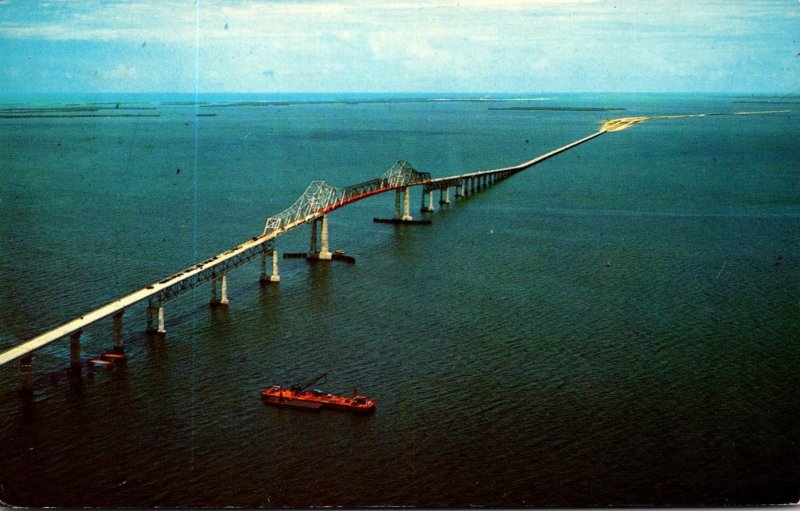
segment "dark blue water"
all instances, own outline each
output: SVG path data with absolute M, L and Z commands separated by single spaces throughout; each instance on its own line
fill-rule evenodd
M 167 337 L 146 337 L 143 303 L 125 314 L 127 366 L 69 376 L 69 340 L 40 349 L 34 359 L 34 397 L 20 398 L 18 364 L 0 367 L 0 501 L 25 506 L 237 506 L 386 505 L 445 506 L 727 505 L 796 502 L 800 497 L 800 426 L 797 419 L 800 357 L 800 125 L 797 104 L 740 103 L 770 98 L 555 94 L 431 101 L 422 96 L 359 96 L 203 97 L 72 97 L 7 99 L 0 121 L 0 348 L 4 349 L 261 233 L 265 219 L 292 204 L 314 178 L 340 187 L 377 177 L 400 158 L 435 177 L 515 164 L 591 134 L 609 117 L 789 109 L 781 114 L 658 120 L 606 134 L 431 215 L 419 213 L 419 190 L 412 197 L 415 217 L 433 219 L 432 226 L 388 226 L 371 222 L 393 213 L 394 196 L 374 196 L 330 215 L 331 245 L 357 258 L 356 265 L 280 260 L 281 284 L 259 287 L 257 262 L 229 274 L 230 307 L 210 310 L 208 285 L 166 305 Z M 348 393 L 353 386 L 380 402 L 373 416 L 277 409 L 263 405 L 257 393 L 268 385 L 302 382 L 327 371 L 325 390 Z M 82 336 L 82 356 L 87 359 L 113 346 L 110 319 L 89 327 Z M 307 250 L 308 227 L 279 238 L 279 251 Z M 92 118 L 59 112 L 41 113 L 64 105 L 96 106 Z

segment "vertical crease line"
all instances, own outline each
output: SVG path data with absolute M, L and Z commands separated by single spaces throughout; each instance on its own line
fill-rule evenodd
M 198 193 L 199 171 L 199 120 L 200 68 L 200 0 L 196 0 L 195 25 L 195 87 L 194 110 L 195 114 L 194 121 L 194 158 L 193 191 L 192 199 L 193 203 L 192 216 L 192 261 L 196 261 L 198 249 L 197 245 L 198 217 Z M 190 348 L 191 398 L 190 425 L 191 447 L 190 445 L 191 473 L 190 482 L 194 481 L 196 447 L 196 408 L 197 404 L 196 393 L 196 363 L 194 350 Z M 197 290 L 193 287 L 192 292 L 193 310 L 196 309 L 197 299 Z

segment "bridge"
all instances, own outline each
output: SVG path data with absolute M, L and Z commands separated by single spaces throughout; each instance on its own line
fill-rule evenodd
M 311 224 L 311 238 L 309 251 L 301 256 L 311 260 L 331 260 L 342 256 L 329 252 L 327 215 L 337 209 L 378 194 L 395 191 L 395 209 L 393 218 L 373 220 L 380 222 L 403 224 L 430 223 L 429 220 L 414 220 L 410 213 L 410 187 L 422 186 L 422 212 L 433 211 L 433 193 L 438 190 L 441 204 L 449 204 L 449 189 L 455 189 L 455 198 L 466 197 L 480 188 L 493 184 L 597 137 L 609 131 L 617 131 L 642 120 L 636 118 L 620 119 L 592 134 L 517 165 L 432 179 L 431 174 L 417 171 L 406 161 L 398 161 L 381 177 L 342 188 L 336 188 L 322 181 L 313 181 L 292 206 L 266 220 L 263 232 L 232 248 L 84 314 L 1 353 L 0 366 L 20 359 L 21 390 L 24 394 L 32 392 L 32 364 L 34 351 L 66 337 L 70 338 L 70 366 L 73 371 L 80 371 L 81 364 L 80 338 L 84 327 L 109 317 L 113 320 L 114 353 L 123 354 L 122 323 L 125 309 L 146 299 L 147 332 L 156 335 L 165 335 L 165 304 L 193 289 L 207 283 L 211 284 L 210 305 L 223 306 L 228 303 L 227 286 L 227 273 L 257 258 L 261 260 L 260 282 L 275 283 L 280 282 L 276 241 L 279 236 L 304 224 Z M 271 273 L 267 275 L 267 260 L 270 256 L 272 264 Z

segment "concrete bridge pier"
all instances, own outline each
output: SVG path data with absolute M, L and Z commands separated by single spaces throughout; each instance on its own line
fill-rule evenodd
M 409 221 L 413 220 L 410 214 L 410 195 L 408 187 L 396 189 L 395 204 L 395 211 L 394 220 Z M 401 199 L 403 206 L 401 215 Z
M 440 197 L 439 204 L 442 205 L 450 204 L 449 191 L 449 187 L 445 187 L 445 188 L 440 189 Z
M 229 304 L 227 293 L 227 278 L 225 273 L 222 273 L 219 277 L 211 279 L 211 297 L 209 302 L 211 306 L 225 306 Z M 217 296 L 217 281 L 220 281 L 220 297 Z
M 32 378 L 32 364 L 33 356 L 31 352 L 20 359 L 20 389 L 22 394 L 29 395 L 33 393 Z
M 456 188 L 455 197 L 456 198 L 461 198 L 465 196 L 465 182 L 462 178 Z
M 120 353 L 123 351 L 122 333 L 123 327 L 123 318 L 125 311 L 124 309 L 112 315 L 113 321 L 113 329 L 114 351 Z
M 395 219 L 405 221 L 409 221 L 413 220 L 410 214 L 410 194 L 409 187 L 405 187 L 396 189 L 395 212 Z M 402 215 L 400 210 L 401 194 L 403 206 Z
M 259 280 L 262 283 L 276 283 L 280 282 L 280 277 L 278 271 L 278 255 L 277 251 L 273 247 L 272 254 L 272 274 L 268 277 L 266 273 L 266 260 L 268 252 L 266 251 L 262 252 L 261 263 L 261 272 Z
M 151 306 L 147 306 L 147 332 L 150 333 L 165 334 L 164 308 L 163 304 L 159 304 L 157 307 Z M 153 318 L 154 314 L 157 318 L 157 330 L 153 326 Z
M 433 199 L 433 190 L 426 190 L 428 191 L 423 191 L 422 196 L 422 205 L 420 211 L 423 212 L 434 212 Z
M 332 254 L 329 249 L 328 226 L 327 219 L 327 215 L 321 215 L 323 216 L 311 222 L 311 239 L 310 248 L 307 257 L 308 259 L 323 260 L 332 260 Z M 317 222 L 320 222 L 320 227 L 319 248 L 317 244 Z M 274 263 L 275 267 L 278 263 Z
M 398 221 L 401 217 L 401 197 L 402 193 L 400 188 L 399 190 L 399 188 L 395 190 L 395 208 L 394 219 Z
M 395 202 L 395 210 L 394 217 L 390 219 L 373 218 L 373 220 L 378 223 L 398 224 L 419 225 L 427 225 L 432 223 L 429 219 L 418 220 L 414 220 L 410 213 L 410 191 L 408 186 L 396 189 Z M 429 193 L 429 203 L 430 211 L 433 211 L 432 199 L 432 195 Z M 426 192 L 423 192 L 423 206 L 422 211 L 426 211 L 425 207 L 425 196 Z M 403 206 L 401 211 L 401 199 Z
M 310 227 L 310 245 L 307 257 L 312 257 L 313 254 L 317 252 L 317 245 L 318 247 L 317 238 L 317 223 L 316 219 L 311 222 Z
M 273 249 L 272 254 L 272 273 L 270 276 L 269 281 L 277 284 L 280 280 L 278 269 L 278 254 L 277 250 Z
M 82 333 L 80 329 L 70 334 L 70 364 L 71 370 L 75 370 L 80 371 L 81 364 L 80 349 L 80 337 Z

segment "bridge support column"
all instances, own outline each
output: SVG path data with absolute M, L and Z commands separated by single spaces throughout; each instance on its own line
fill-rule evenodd
M 401 219 L 401 212 L 400 208 L 401 202 L 401 195 L 402 193 L 400 188 L 396 189 L 395 200 L 395 210 L 394 219 L 399 220 Z
M 147 309 L 147 332 L 152 333 L 165 334 L 164 309 L 163 305 L 159 305 L 158 307 L 148 306 Z M 157 317 L 157 329 L 153 327 L 153 317 L 155 314 Z
M 422 196 L 422 206 L 420 209 L 421 212 L 434 212 L 433 199 L 433 190 L 426 190 L 428 191 L 423 191 Z M 425 203 L 427 199 L 427 204 Z
M 20 361 L 20 389 L 23 394 L 28 395 L 32 394 L 33 390 L 32 381 L 32 363 L 33 355 L 29 354 L 22 357 Z
M 419 220 L 414 220 L 410 214 L 410 191 L 408 186 L 396 189 L 395 202 L 395 210 L 394 217 L 390 219 L 373 218 L 373 220 L 378 223 L 400 224 L 427 225 L 433 222 L 427 219 Z M 430 211 L 433 211 L 432 198 L 432 193 L 429 193 L 430 205 Z M 423 204 L 422 211 L 426 211 L 425 206 L 425 192 L 423 192 Z M 400 207 L 401 201 L 401 193 L 403 196 L 403 207 L 402 212 Z
M 310 232 L 310 245 L 308 255 L 308 257 L 312 257 L 318 250 L 317 245 L 317 223 L 316 219 L 311 222 L 310 227 L 311 231 Z
M 403 188 L 404 200 L 403 215 L 400 220 L 406 221 L 410 221 L 413 219 L 410 214 L 410 192 L 409 187 Z
M 259 279 L 261 283 L 277 283 L 281 280 L 278 271 L 278 255 L 277 250 L 273 249 L 272 252 L 272 274 L 267 278 L 266 271 L 266 262 L 267 252 L 262 252 L 261 265 L 261 274 Z
M 272 254 L 272 273 L 270 277 L 269 281 L 276 283 L 280 281 L 280 278 L 278 270 L 278 254 L 277 250 L 273 249 Z
M 220 277 L 211 279 L 211 294 L 210 305 L 215 306 L 221 306 L 228 305 L 227 286 L 227 278 L 225 273 L 222 273 Z M 220 297 L 217 296 L 217 281 L 220 281 Z
M 330 260 L 332 255 L 329 249 L 328 232 L 328 226 L 327 215 L 323 215 L 321 219 L 321 244 L 320 251 L 318 255 L 319 259 Z
M 455 198 L 459 198 L 464 197 L 464 186 L 465 188 L 464 180 L 461 180 L 457 186 L 456 187 Z
M 310 250 L 306 257 L 309 259 L 324 260 L 332 260 L 332 254 L 329 249 L 328 230 L 327 215 L 322 215 L 322 217 L 316 220 L 312 221 L 311 240 Z M 316 223 L 320 221 L 320 238 L 319 249 L 317 246 L 317 234 Z M 274 261 L 274 267 L 277 267 L 277 263 Z
M 82 330 L 78 330 L 70 334 L 70 363 L 71 369 L 75 370 L 75 369 L 79 370 L 81 365 L 80 348 L 80 337 L 82 333 Z
M 396 189 L 395 206 L 395 220 L 409 221 L 413 219 L 410 214 L 410 195 L 408 187 Z M 401 210 L 400 206 L 401 202 L 401 194 L 403 206 L 401 216 Z
M 162 305 L 158 307 L 158 326 L 157 333 L 162 334 L 166 334 L 165 325 L 164 309 L 163 305 Z
M 122 336 L 123 324 L 123 317 L 125 312 L 124 309 L 116 313 L 112 316 L 113 320 L 113 329 L 114 351 L 117 352 L 122 352 L 123 350 Z
M 450 204 L 449 193 L 449 187 L 445 187 L 447 188 L 440 189 L 440 197 L 439 204 Z

